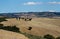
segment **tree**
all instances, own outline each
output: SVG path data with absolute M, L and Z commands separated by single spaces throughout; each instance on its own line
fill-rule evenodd
M 29 27 L 28 30 L 31 30 L 32 28 L 33 27 Z
M 0 30 L 1 29 L 14 32 L 18 32 L 19 34 L 20 30 L 18 27 L 14 26 L 0 26 Z
M 7 21 L 5 18 L 0 18 L 0 22 Z
M 58 39 L 60 39 L 60 37 L 55 38 Z
M 0 29 L 4 28 L 3 27 L 3 24 L 0 24 Z
M 48 35 L 44 35 L 44 38 L 49 39 L 55 39 L 52 35 L 46 34 Z

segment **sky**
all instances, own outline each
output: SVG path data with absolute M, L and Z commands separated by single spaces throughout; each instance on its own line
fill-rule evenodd
M 41 12 L 45 11 L 54 12 L 60 12 L 60 0 L 0 0 L 0 13 L 6 13 L 19 12 Z

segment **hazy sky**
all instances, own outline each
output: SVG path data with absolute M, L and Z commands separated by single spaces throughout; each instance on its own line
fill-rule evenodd
M 37 12 L 48 11 L 52 12 L 57 11 L 55 12 L 60 12 L 60 0 L 0 0 L 0 13 L 3 13 L 6 12 L 4 13 L 9 12 Z

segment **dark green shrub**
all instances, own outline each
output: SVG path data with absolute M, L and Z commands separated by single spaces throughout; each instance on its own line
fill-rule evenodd
M 20 29 L 18 27 L 14 26 L 0 26 L 0 29 L 11 31 L 20 33 L 19 32 L 21 31 L 19 31 Z
M 31 30 L 32 28 L 33 27 L 29 27 L 28 30 Z
M 4 28 L 3 27 L 3 24 L 0 24 L 0 29 Z
M 0 18 L 0 22 L 7 21 L 5 18 Z
M 3 26 L 3 24 L 0 24 L 0 26 Z
M 49 39 L 55 39 L 52 35 L 46 34 L 48 35 L 44 35 L 44 38 Z
M 60 37 L 55 38 L 58 39 L 60 39 Z

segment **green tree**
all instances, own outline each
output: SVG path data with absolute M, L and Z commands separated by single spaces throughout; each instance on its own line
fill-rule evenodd
M 60 37 L 55 38 L 58 39 L 60 39 Z
M 5 18 L 0 18 L 0 22 L 7 21 Z
M 48 35 L 44 35 L 44 38 L 49 39 L 55 39 L 52 35 L 46 34 Z

